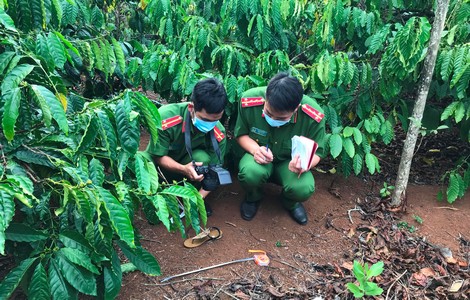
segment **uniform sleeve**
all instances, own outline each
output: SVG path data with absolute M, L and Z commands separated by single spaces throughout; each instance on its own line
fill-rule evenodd
M 315 121 L 314 119 L 309 117 L 311 124 L 307 133 L 305 136 L 317 142 L 318 148 L 316 153 L 320 158 L 324 158 L 326 156 L 325 149 L 326 125 L 326 119 L 327 118 L 323 117 L 320 122 Z M 322 113 L 323 111 L 316 101 L 304 94 L 304 97 L 312 107 Z
M 158 130 L 158 140 L 156 144 L 154 144 L 152 140 L 150 142 L 146 150 L 149 154 L 157 156 L 165 156 L 168 154 L 169 150 L 170 140 L 171 140 L 170 135 L 170 129 L 166 130 Z
M 319 157 L 323 159 L 325 156 L 325 135 L 326 137 L 325 126 L 326 120 L 324 117 L 319 124 L 316 121 L 312 120 L 313 124 L 311 128 L 312 128 L 309 132 L 308 137 L 313 140 L 317 142 L 318 146 L 316 153 Z
M 168 128 L 167 130 L 158 129 L 158 139 L 155 146 L 152 140 L 150 142 L 146 150 L 149 154 L 157 156 L 164 156 L 168 155 L 170 144 L 172 140 L 172 128 Z M 173 115 L 170 105 L 165 105 L 159 108 L 159 112 L 162 119 L 163 120 Z

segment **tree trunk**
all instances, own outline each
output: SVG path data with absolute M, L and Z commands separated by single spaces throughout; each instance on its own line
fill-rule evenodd
M 414 107 L 410 124 L 403 148 L 394 191 L 391 203 L 392 206 L 400 206 L 405 197 L 406 187 L 407 187 L 413 154 L 416 144 L 428 93 L 433 74 L 441 36 L 444 26 L 449 4 L 449 0 L 437 0 L 437 7 L 434 21 L 431 32 L 430 41 L 418 87 L 417 99 Z

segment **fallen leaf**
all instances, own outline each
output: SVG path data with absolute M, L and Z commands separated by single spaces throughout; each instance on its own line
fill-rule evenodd
M 272 296 L 276 297 L 281 298 L 285 296 L 285 293 L 280 292 L 276 287 L 270 285 L 267 290 Z
M 237 290 L 234 294 L 235 297 L 245 300 L 245 299 L 248 300 L 250 299 L 250 296 L 246 294 L 240 290 Z
M 353 268 L 353 264 L 349 262 L 343 262 L 342 265 L 342 267 L 346 269 L 351 271 Z
M 466 268 L 468 267 L 468 263 L 465 261 L 458 261 L 458 265 L 462 268 Z
M 415 272 L 417 273 L 413 273 L 412 278 L 416 283 L 417 284 L 424 287 L 425 286 L 427 285 L 428 279 L 425 275 L 419 272 Z
M 432 268 L 426 267 L 428 268 L 422 268 L 419 272 L 427 277 L 433 277 L 437 274 L 435 272 Z
M 445 276 L 447 273 L 447 271 L 440 265 L 435 264 L 434 266 L 438 269 L 438 271 L 441 276 Z
M 340 274 L 340 275 L 343 279 L 345 276 L 343 272 L 337 263 L 334 263 L 334 267 L 336 272 L 339 274 Z
M 457 262 L 457 260 L 455 258 L 451 257 L 447 257 L 446 260 L 447 263 L 452 264 L 456 264 Z

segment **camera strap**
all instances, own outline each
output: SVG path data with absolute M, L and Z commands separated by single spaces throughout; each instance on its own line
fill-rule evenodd
M 189 111 L 188 111 L 186 120 L 184 124 L 185 128 L 184 137 L 186 150 L 191 160 L 194 162 L 193 155 L 192 157 L 191 136 L 191 116 Z M 209 133 L 211 140 L 213 148 L 218 158 L 220 164 L 222 164 L 223 163 L 221 157 L 220 149 L 214 133 L 214 129 L 212 129 Z

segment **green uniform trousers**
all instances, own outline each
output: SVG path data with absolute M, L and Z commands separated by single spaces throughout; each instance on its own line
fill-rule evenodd
M 263 198 L 262 185 L 267 182 L 273 182 L 282 186 L 282 204 L 288 209 L 294 208 L 297 203 L 305 201 L 314 193 L 315 187 L 314 178 L 311 172 L 302 173 L 299 179 L 298 175 L 292 172 L 288 169 L 289 161 L 287 160 L 263 165 L 256 162 L 251 154 L 246 153 L 240 161 L 238 178 L 240 183 L 246 192 L 246 201 L 251 202 L 259 201 Z
M 192 154 L 193 156 L 194 161 L 199 162 L 203 162 L 203 165 L 207 165 L 211 162 L 211 158 L 209 154 L 204 150 L 200 149 L 195 149 Z M 169 171 L 162 169 L 162 171 L 166 178 L 170 183 L 173 181 L 179 181 L 183 180 L 184 176 L 182 174 Z M 179 163 L 184 165 L 192 161 L 189 155 L 185 155 L 179 162 Z M 192 182 L 190 183 L 198 189 L 202 186 L 200 182 Z

